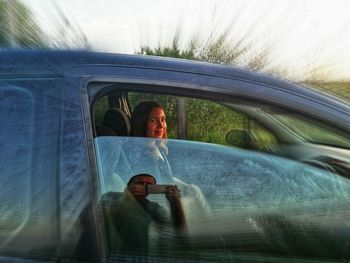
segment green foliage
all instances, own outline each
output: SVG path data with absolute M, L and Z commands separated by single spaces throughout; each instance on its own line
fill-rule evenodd
M 179 41 L 175 38 L 172 43 L 172 47 L 158 47 L 153 49 L 149 47 L 141 47 L 139 51 L 135 52 L 138 54 L 149 55 L 167 57 L 181 58 L 185 59 L 196 60 L 196 57 L 194 53 L 195 51 L 195 47 L 193 46 L 187 50 L 180 50 L 178 42 Z
M 271 74 L 278 75 L 285 71 L 280 67 L 272 67 L 269 62 L 269 55 L 270 53 L 268 48 L 260 49 L 253 48 L 254 44 L 252 43 L 248 43 L 242 38 L 235 39 L 232 42 L 229 36 L 229 28 L 216 37 L 213 31 L 210 33 L 208 38 L 201 43 L 194 38 L 191 40 L 186 48 L 180 48 L 178 33 L 174 37 L 171 46 L 160 46 L 153 48 L 146 46 L 142 46 L 139 51 L 136 51 L 136 54 L 140 54 L 158 56 L 179 58 L 221 64 L 240 65 L 252 70 L 269 72 Z
M 39 48 L 43 49 L 50 48 L 66 48 L 80 46 L 84 48 L 89 48 L 89 44 L 84 34 L 77 28 L 73 27 L 67 18 L 60 9 L 56 5 L 56 12 L 58 12 L 58 20 L 56 24 L 57 31 L 49 32 L 44 32 L 35 19 L 30 9 L 19 0 L 0 0 L 0 48 Z
M 223 106 L 209 101 L 194 99 L 187 99 L 186 104 L 186 110 L 187 114 L 186 118 L 187 128 L 186 126 L 187 139 L 213 143 L 226 144 L 225 138 L 226 134 L 229 130 L 237 128 L 243 122 L 242 117 Z M 143 47 L 136 53 L 139 54 L 179 58 L 186 59 L 204 61 L 223 64 L 230 64 L 239 59 L 245 54 L 247 47 L 243 45 L 243 42 L 239 42 L 233 47 L 228 44 L 227 31 L 215 39 L 210 38 L 205 46 L 200 46 L 197 41 L 192 40 L 188 48 L 183 50 L 179 48 L 179 41 L 177 36 L 175 36 L 170 47 L 156 47 L 158 48 Z M 177 118 L 176 99 L 170 96 L 162 96 L 148 95 L 162 104 L 165 108 L 167 116 L 168 130 L 172 132 L 170 137 L 175 136 L 174 131 L 176 131 Z M 258 67 L 258 64 L 252 62 L 252 66 Z M 256 60 L 262 64 L 260 60 Z
M 187 139 L 201 141 L 212 143 L 226 144 L 225 137 L 228 131 L 242 127 L 243 120 L 241 115 L 232 111 L 224 106 L 210 101 L 195 99 L 188 99 L 186 108 L 188 121 Z
M 45 43 L 42 37 L 43 33 L 39 26 L 35 22 L 29 9 L 18 0 L 0 0 L 0 46 L 6 48 L 15 47 L 13 46 L 29 48 L 30 47 L 39 47 L 43 48 L 46 47 Z
M 237 129 L 243 126 L 243 116 L 217 103 L 211 102 L 206 100 L 194 99 L 189 98 L 186 103 L 187 121 L 187 139 L 212 143 L 226 144 L 225 137 L 227 132 L 233 129 Z M 129 93 L 128 96 L 131 107 L 134 108 L 140 101 L 149 100 L 154 100 L 160 103 L 164 108 L 166 113 L 169 136 L 169 138 L 177 138 L 177 97 L 173 96 L 142 93 Z
M 93 110 L 94 118 L 94 124 L 96 127 L 100 126 L 104 126 L 101 124 L 103 123 L 103 119 L 105 112 L 109 109 L 108 100 L 107 96 L 104 96 L 98 100 L 94 106 L 94 112 Z
M 279 76 L 287 76 L 287 69 L 280 66 L 275 66 L 269 61 L 270 53 L 269 47 L 257 49 L 254 42 L 246 42 L 244 37 L 232 40 L 229 36 L 229 28 L 214 38 L 214 32 L 210 33 L 208 38 L 199 45 L 199 42 L 192 39 L 188 47 L 181 49 L 179 43 L 179 38 L 177 33 L 173 39 L 171 46 L 151 48 L 147 46 L 140 49 L 137 54 L 171 57 L 203 61 L 214 63 L 239 65 L 255 71 L 263 71 L 272 75 Z M 218 104 L 202 100 L 188 99 L 186 108 L 187 116 L 187 139 L 225 144 L 225 135 L 229 130 L 243 127 L 244 117 Z M 328 83 L 324 81 L 324 76 L 328 76 L 327 69 L 321 65 L 311 65 L 305 74 L 310 80 L 307 82 L 316 88 L 330 92 L 345 99 L 350 100 L 349 91 L 349 84 L 345 83 Z M 176 110 L 168 112 L 168 119 L 172 126 L 176 126 Z M 168 104 L 171 109 L 175 107 L 175 101 L 163 101 L 159 98 L 159 102 Z M 265 140 L 272 143 L 274 139 L 269 137 L 266 132 Z

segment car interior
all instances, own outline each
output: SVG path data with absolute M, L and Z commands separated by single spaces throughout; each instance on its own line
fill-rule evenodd
M 238 147 L 244 149 L 278 155 L 296 160 L 349 177 L 349 171 L 344 171 L 341 160 L 333 161 L 334 157 L 327 160 L 326 156 L 300 156 L 289 146 L 298 145 L 304 145 L 304 139 L 299 136 L 306 130 L 314 131 L 314 135 L 306 135 L 310 137 L 325 136 L 332 134 L 331 127 L 325 127 L 325 131 L 321 133 L 323 123 L 315 121 L 315 126 L 311 126 L 313 119 L 304 120 L 298 115 L 282 109 L 277 109 L 272 106 L 261 105 L 257 103 L 243 102 L 232 103 L 218 102 L 199 98 L 190 94 L 186 97 L 172 95 L 167 91 L 160 93 L 145 92 L 138 85 L 125 86 L 125 90 L 117 91 L 107 85 L 107 92 L 96 101 L 92 109 L 93 129 L 94 136 L 128 136 L 130 132 L 130 118 L 133 107 L 141 100 L 157 100 L 166 104 L 168 112 L 167 120 L 169 128 L 169 138 L 214 143 L 222 145 Z M 326 143 L 336 143 L 336 147 L 350 145 L 349 141 L 344 136 L 336 137 L 340 134 L 337 130 L 334 136 L 327 138 L 319 137 Z M 194 125 L 194 119 L 193 113 L 199 110 L 203 111 L 203 125 L 199 124 Z M 225 112 L 225 116 L 215 116 L 217 109 Z M 216 125 L 220 122 L 225 123 L 226 127 Z M 186 102 L 180 105 L 181 100 Z M 290 115 L 289 119 L 284 118 Z M 200 133 L 207 133 L 206 136 Z M 206 132 L 198 131 L 202 129 Z M 311 137 L 309 142 L 313 142 Z M 285 124 L 290 125 L 291 129 Z M 292 122 L 288 123 L 290 118 Z

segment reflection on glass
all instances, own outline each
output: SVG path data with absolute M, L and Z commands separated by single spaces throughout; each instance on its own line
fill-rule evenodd
M 350 254 L 344 248 L 350 244 L 347 234 L 349 229 L 348 218 L 350 195 L 350 184 L 349 180 L 332 173 L 305 164 L 258 152 L 211 144 L 168 139 L 167 144 L 169 151 L 168 160 L 172 170 L 172 182 L 178 185 L 181 192 L 181 199 L 188 227 L 188 236 L 190 243 L 185 247 L 163 248 L 162 253 L 170 258 L 184 256 L 201 260 L 227 261 L 233 257 L 240 258 L 240 252 L 247 257 L 254 255 L 264 257 L 271 255 L 287 256 L 295 259 L 307 257 L 311 259 L 334 258 L 349 258 Z M 95 142 L 98 149 L 100 176 L 102 191 L 123 191 L 130 176 L 134 174 L 128 155 L 131 149 L 141 148 L 151 142 L 145 138 L 98 137 Z M 157 180 L 162 178 L 147 161 L 143 162 L 141 157 L 137 173 L 142 172 L 154 174 Z M 146 242 L 151 245 L 155 236 L 151 234 Z M 154 197 L 160 204 L 165 204 L 158 195 Z

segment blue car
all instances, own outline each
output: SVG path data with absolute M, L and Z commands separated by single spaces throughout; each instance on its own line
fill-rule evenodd
M 0 215 L 0 262 L 285 262 L 347 262 L 350 258 L 350 106 L 347 102 L 288 81 L 234 67 L 167 58 L 74 51 L 2 51 L 0 53 L 0 113 L 3 126 L 1 130 Z M 148 224 L 132 224 L 134 219 L 119 210 L 130 186 L 130 178 L 138 174 L 150 174 L 160 184 L 178 188 L 187 229 L 180 234 L 169 225 L 160 225 L 161 219 L 146 215 Z M 165 181 L 160 170 L 140 153 L 155 141 L 151 138 L 136 136 L 132 133 L 132 113 L 137 104 L 146 100 L 156 101 L 161 104 L 166 115 L 168 138 L 160 141 L 166 143 L 166 162 L 170 172 Z M 168 194 L 148 194 L 147 199 L 164 213 L 164 222 L 174 222 Z M 141 225 L 143 235 L 135 235 Z M 136 165 L 134 156 L 140 156 Z M 137 249 L 136 244 L 143 246 L 142 250 Z

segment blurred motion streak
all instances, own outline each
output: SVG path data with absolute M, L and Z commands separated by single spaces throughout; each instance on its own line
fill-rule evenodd
M 56 4 L 55 7 L 55 12 L 57 12 L 58 18 L 55 25 L 57 33 L 54 31 L 50 33 L 43 30 L 33 15 L 32 11 L 24 4 L 18 0 L 0 0 L 0 48 L 28 48 L 32 49 L 37 48 L 44 49 L 55 48 L 63 48 L 67 49 L 71 48 L 86 49 L 90 48 L 87 38 L 78 26 L 74 26 Z

